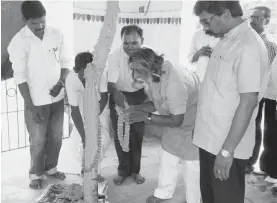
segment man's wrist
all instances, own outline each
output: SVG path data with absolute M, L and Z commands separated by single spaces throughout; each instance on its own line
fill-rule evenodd
M 64 82 L 61 80 L 60 79 L 57 83 L 57 85 L 62 85 L 60 86 L 64 87 Z
M 223 148 L 220 150 L 220 154 L 224 157 L 227 158 L 231 156 L 233 156 L 233 152 Z
M 147 123 L 151 123 L 152 121 L 152 113 L 150 112 L 148 113 L 146 113 L 146 117 L 145 122 Z

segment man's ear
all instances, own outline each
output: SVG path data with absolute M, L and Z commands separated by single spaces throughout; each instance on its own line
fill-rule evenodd
M 141 44 L 145 43 L 144 42 L 144 38 L 141 38 Z
M 266 18 L 265 21 L 265 25 L 268 25 L 270 21 L 270 18 Z

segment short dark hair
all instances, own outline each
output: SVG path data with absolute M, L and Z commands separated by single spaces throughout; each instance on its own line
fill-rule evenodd
M 79 72 L 80 69 L 84 67 L 85 69 L 87 64 L 92 62 L 93 60 L 93 54 L 89 52 L 80 52 L 82 53 L 78 53 L 75 58 L 75 66 L 74 68 L 75 72 Z
M 225 12 L 224 11 L 228 9 L 233 17 L 236 17 L 243 16 L 243 11 L 239 1 L 206 1 L 198 0 L 195 4 L 194 9 L 194 13 L 197 17 L 198 16 L 203 12 L 205 11 L 208 13 L 217 15 L 221 15 Z
M 46 11 L 43 5 L 40 1 L 24 1 L 21 6 L 21 11 L 24 18 L 26 20 L 40 18 L 44 16 L 46 16 Z
M 143 37 L 143 31 L 139 26 L 135 25 L 130 25 L 122 27 L 121 32 L 121 39 L 125 33 L 127 35 L 134 32 L 136 32 L 142 39 Z
M 252 10 L 257 10 L 264 11 L 264 17 L 267 18 L 271 18 L 271 9 L 267 8 L 269 7 L 263 6 L 258 6 L 256 7 Z

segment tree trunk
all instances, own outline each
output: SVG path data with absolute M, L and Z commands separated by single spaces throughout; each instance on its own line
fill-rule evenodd
M 93 63 L 88 66 L 85 70 L 86 86 L 85 88 L 84 99 L 85 131 L 86 136 L 85 157 L 85 169 L 83 185 L 84 185 L 84 203 L 98 203 L 98 185 L 96 180 L 98 172 L 98 161 L 91 171 L 91 166 L 95 159 L 97 153 L 98 145 L 98 136 L 99 116 L 100 108 L 98 99 L 99 91 L 98 93 L 101 77 L 104 69 L 106 65 L 107 58 L 109 54 L 112 44 L 116 30 L 118 13 L 119 13 L 119 4 L 118 0 L 116 1 L 107 1 L 107 8 L 106 12 L 103 26 L 100 32 L 100 36 L 94 48 L 94 59 Z

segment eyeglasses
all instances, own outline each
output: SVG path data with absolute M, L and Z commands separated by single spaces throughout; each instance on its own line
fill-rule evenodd
M 252 20 L 257 21 L 261 21 L 265 19 L 264 17 L 256 16 L 250 16 L 249 18 Z
M 210 18 L 206 19 L 204 19 L 200 20 L 200 23 L 204 26 L 209 27 L 210 25 L 212 20 L 216 14 L 213 14 Z

